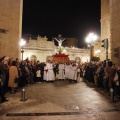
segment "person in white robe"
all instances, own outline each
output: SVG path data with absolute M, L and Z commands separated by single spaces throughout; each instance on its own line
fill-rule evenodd
M 70 84 L 72 81 L 77 82 L 77 71 L 78 65 L 77 67 L 76 63 L 72 63 L 70 71 Z
M 68 78 L 69 80 L 73 78 L 71 76 L 71 72 L 72 70 L 71 71 L 72 65 L 72 63 L 68 63 Z
M 76 81 L 77 83 L 80 82 L 80 65 L 79 64 L 77 68 L 77 72 Z
M 72 66 L 73 68 L 72 64 L 73 65 L 71 62 L 68 66 L 69 72 L 68 76 L 70 84 L 72 82 L 73 78 L 73 73 Z
M 64 80 L 65 78 L 65 67 L 64 63 L 60 63 L 58 68 L 59 72 L 58 79 L 60 80 Z
M 69 79 L 69 63 L 66 63 L 65 66 L 65 79 Z
M 74 63 L 72 66 L 72 71 L 73 79 L 72 80 L 76 82 L 77 82 L 77 65 Z
M 44 76 L 43 77 L 45 81 L 48 79 L 48 69 L 46 63 L 44 66 Z
M 46 62 L 47 69 L 48 69 L 46 81 L 50 81 L 54 82 L 55 80 L 55 75 L 53 69 L 53 65 L 49 60 L 47 64 Z

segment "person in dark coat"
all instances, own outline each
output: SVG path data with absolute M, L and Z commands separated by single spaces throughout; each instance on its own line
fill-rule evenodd
M 117 70 L 118 78 L 118 84 L 119 82 L 118 86 L 117 91 L 118 89 L 118 98 L 120 98 L 120 65 L 119 65 Z
M 3 73 L 1 69 L 0 72 L 0 96 L 2 100 L 2 103 L 5 102 L 9 101 L 5 98 L 4 94 L 3 87 L 3 86 L 2 73 Z

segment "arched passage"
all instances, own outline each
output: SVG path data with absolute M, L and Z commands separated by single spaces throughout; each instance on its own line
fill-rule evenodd
M 36 62 L 37 58 L 35 55 L 31 55 L 30 60 L 33 61 L 35 60 Z

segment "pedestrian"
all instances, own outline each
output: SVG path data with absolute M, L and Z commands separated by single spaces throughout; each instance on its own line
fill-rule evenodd
M 2 103 L 5 102 L 9 101 L 5 98 L 3 88 L 3 82 L 2 75 L 2 71 L 0 69 L 0 96 L 2 100 Z
M 37 83 L 41 83 L 41 72 L 40 67 L 37 67 L 36 75 L 36 79 Z
M 118 96 L 117 96 L 120 100 L 120 66 L 119 64 L 117 71 L 118 78 L 117 83 L 117 88 Z
M 11 89 L 11 94 L 15 94 L 15 88 L 19 87 L 18 86 L 18 82 L 15 81 L 16 78 L 18 78 L 18 70 L 16 66 L 16 61 L 12 61 L 12 64 L 9 70 L 9 78 L 8 85 Z

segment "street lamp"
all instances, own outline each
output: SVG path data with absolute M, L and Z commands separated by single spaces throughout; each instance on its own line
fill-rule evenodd
M 26 43 L 27 42 L 23 39 L 21 39 L 20 43 L 21 49 L 22 59 L 23 61 L 23 54 L 24 52 L 23 47 Z
M 89 33 L 87 37 L 86 36 L 86 41 L 90 46 L 90 62 L 92 58 L 92 47 L 94 44 L 94 43 L 97 39 L 98 38 L 97 35 L 96 35 L 93 33 Z

